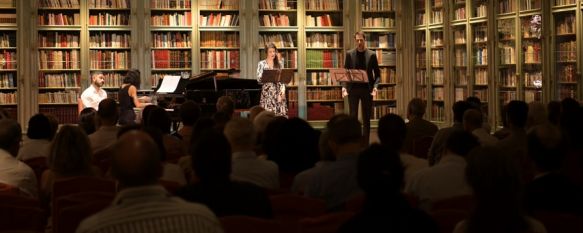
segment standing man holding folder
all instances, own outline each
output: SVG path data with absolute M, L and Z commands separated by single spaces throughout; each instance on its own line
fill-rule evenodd
M 350 115 L 357 118 L 359 100 L 362 105 L 362 118 L 364 130 L 365 142 L 368 143 L 370 131 L 370 120 L 372 111 L 373 97 L 377 92 L 377 87 L 380 80 L 380 71 L 376 54 L 375 52 L 367 49 L 365 45 L 365 36 L 363 32 L 356 32 L 354 36 L 357 47 L 347 52 L 345 57 L 344 68 L 347 69 L 356 69 L 366 71 L 368 78 L 368 83 L 363 83 L 351 82 L 343 84 L 342 95 L 344 97 L 348 96 L 349 100 L 349 105 Z

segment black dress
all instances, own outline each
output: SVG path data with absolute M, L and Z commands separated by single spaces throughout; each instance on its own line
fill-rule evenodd
M 127 85 L 118 91 L 119 105 L 120 111 L 119 124 L 122 125 L 135 124 L 136 115 L 134 111 L 134 107 L 136 107 L 134 103 L 133 99 L 129 94 L 129 87 L 132 85 Z

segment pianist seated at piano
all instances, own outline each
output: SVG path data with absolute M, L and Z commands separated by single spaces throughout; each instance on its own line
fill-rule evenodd
M 276 47 L 274 43 L 269 43 L 266 47 L 267 55 L 265 60 L 259 61 L 257 71 L 257 79 L 260 85 L 262 83 L 262 88 L 260 102 L 260 106 L 264 108 L 265 110 L 274 112 L 278 116 L 283 116 L 287 117 L 287 111 L 288 111 L 285 92 L 286 88 L 284 83 L 263 83 L 261 79 L 264 70 L 271 69 L 282 69 L 284 65 L 283 60 L 281 56 L 278 52 Z
M 122 85 L 118 93 L 120 113 L 119 124 L 122 125 L 135 124 L 136 114 L 133 108 L 143 108 L 150 104 L 150 99 L 147 97 L 138 98 L 137 90 L 140 86 L 140 71 L 136 69 L 130 69 L 127 73 L 123 80 Z

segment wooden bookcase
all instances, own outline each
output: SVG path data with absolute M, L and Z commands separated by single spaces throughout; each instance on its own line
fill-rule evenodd
M 18 116 L 18 91 L 21 87 L 18 83 L 18 59 L 19 53 L 18 38 L 19 31 L 17 17 L 19 12 L 15 0 L 2 0 L 0 3 L 0 106 L 8 112 L 12 117 L 17 118 Z

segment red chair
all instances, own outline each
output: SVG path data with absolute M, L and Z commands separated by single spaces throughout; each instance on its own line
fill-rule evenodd
M 0 184 L 0 194 L 7 195 L 20 195 L 20 191 L 18 187 L 12 185 L 1 183 Z
M 412 155 L 413 155 L 419 158 L 427 159 L 427 156 L 428 152 L 433 140 L 433 137 L 429 136 L 422 136 L 424 137 L 415 138 L 413 141 Z
M 55 181 L 52 188 L 52 199 L 53 201 L 60 197 L 76 193 L 87 192 L 97 192 L 116 193 L 116 183 L 111 180 L 96 177 L 82 176 L 61 180 Z
M 578 233 L 583 232 L 583 217 L 574 215 L 573 214 L 554 212 L 535 212 L 534 217 L 542 223 L 545 227 L 548 233 Z
M 275 220 L 265 219 L 255 217 L 245 216 L 228 216 L 219 218 L 225 233 L 260 233 L 291 232 L 286 230 L 281 223 Z
M 354 212 L 335 212 L 337 213 L 332 213 L 313 218 L 305 218 L 299 221 L 299 226 L 300 228 L 299 233 L 333 233 L 337 232 L 342 225 L 343 224 L 354 216 Z
M 14 205 L 0 204 L 0 232 L 9 231 L 23 231 L 42 232 L 46 225 L 46 212 L 39 207 L 22 206 Z
M 439 209 L 441 210 L 432 211 L 430 214 L 435 222 L 438 224 L 441 233 L 450 233 L 454 230 L 456 225 L 461 221 L 465 219 L 469 216 L 468 212 L 462 210 L 452 209 Z
M 458 196 L 444 199 L 435 201 L 432 204 L 432 205 L 431 209 L 435 211 L 438 210 L 448 209 L 451 210 L 456 210 L 469 211 L 473 209 L 474 205 L 474 197 L 471 195 L 461 195 L 463 196 Z
M 54 222 L 53 228 L 53 232 L 64 233 L 74 233 L 81 222 L 86 218 L 97 213 L 105 208 L 110 205 L 111 201 L 99 200 L 93 200 L 93 201 L 71 206 L 64 208 L 59 211 L 57 216 L 53 216 Z
M 41 204 L 39 200 L 25 196 L 17 195 L 15 195 L 11 193 L 0 193 L 0 205 L 12 205 L 22 207 L 41 207 Z
M 47 158 L 45 157 L 38 157 L 34 158 L 28 159 L 24 161 L 23 162 L 33 169 L 34 172 L 38 182 L 42 181 L 41 180 L 41 177 L 43 173 L 47 168 L 48 170 Z
M 325 201 L 301 196 L 294 194 L 282 194 L 278 195 L 270 196 L 270 201 L 273 211 L 275 219 L 281 221 L 286 227 L 286 229 L 297 229 L 293 232 L 297 232 L 298 223 L 300 219 L 308 217 L 316 217 L 325 214 L 326 210 L 326 205 Z
M 365 200 L 366 198 L 364 194 L 363 194 L 352 198 L 345 203 L 345 209 L 348 211 L 354 212 L 356 213 L 361 211 L 364 205 Z M 403 194 L 403 195 L 409 204 L 412 208 L 417 208 L 418 206 L 418 199 L 414 196 L 410 194 L 404 193 Z
M 90 215 L 97 212 L 110 204 L 113 200 L 115 195 L 113 193 L 103 192 L 80 192 L 59 197 L 53 204 L 53 216 L 52 216 L 54 232 L 74 232 L 81 220 Z M 81 213 L 82 215 L 77 219 L 73 216 L 66 216 L 63 221 L 63 211 L 72 208 L 70 207 L 84 206 L 89 203 L 100 203 L 96 206 L 88 206 L 89 210 L 97 210 L 95 211 L 90 211 L 85 214 Z M 72 222 L 75 228 L 69 229 Z M 74 212 L 79 212 L 77 209 L 73 208 Z

